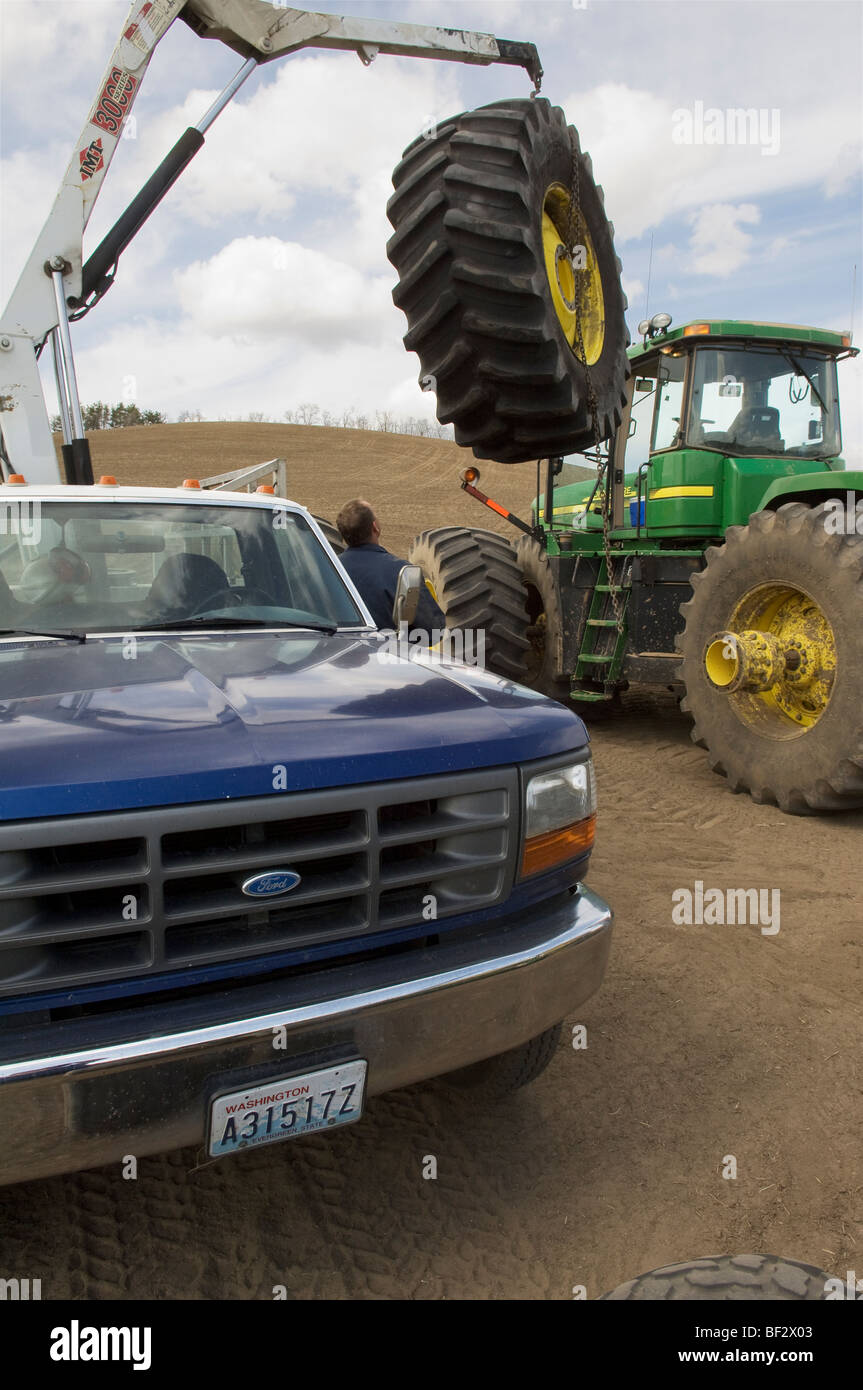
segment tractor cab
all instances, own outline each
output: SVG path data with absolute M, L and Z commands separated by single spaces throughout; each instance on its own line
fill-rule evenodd
M 767 484 L 790 474 L 829 472 L 843 468 L 836 361 L 855 352 L 847 335 L 793 326 L 726 321 L 696 322 L 671 330 L 669 316 L 640 325 L 644 340 L 628 350 L 631 370 L 626 407 L 612 449 L 612 532 L 621 538 L 718 536 L 756 508 Z M 566 480 L 583 457 L 570 456 L 557 476 L 553 500 L 553 525 L 580 531 L 602 529 L 605 483 Z M 543 497 L 538 514 L 545 515 Z

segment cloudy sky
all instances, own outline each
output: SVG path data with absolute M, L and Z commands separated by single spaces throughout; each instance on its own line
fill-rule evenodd
M 307 52 L 260 68 L 211 130 L 201 152 L 122 259 L 117 283 L 99 307 L 73 330 L 82 397 L 118 401 L 133 379 L 138 404 L 168 413 L 199 409 L 207 418 L 243 418 L 254 410 L 276 419 L 307 399 L 329 409 L 430 414 L 433 401 L 417 385 L 418 363 L 401 345 L 405 322 L 390 300 L 394 276 L 385 254 L 390 176 L 404 146 L 432 120 L 508 96 L 527 96 L 531 85 L 520 69 L 381 57 L 367 70 L 354 54 Z M 852 0 L 589 0 L 349 0 L 345 7 L 320 0 L 313 8 L 481 30 L 537 43 L 545 68 L 543 91 L 575 123 L 605 190 L 630 303 L 630 331 L 645 313 L 651 248 L 649 309 L 670 311 L 676 322 L 709 315 L 811 324 L 863 334 L 861 306 L 861 52 L 863 7 Z M 123 0 L 0 0 L 0 74 L 2 78 L 0 298 L 4 303 L 48 210 L 128 8 Z M 178 20 L 159 44 L 134 109 L 134 138 L 122 140 L 84 240 L 91 250 L 187 124 L 195 124 L 241 62 L 224 46 L 198 39 Z M 761 111 L 760 137 L 751 144 L 682 142 L 688 117 L 742 107 Z M 859 458 L 861 369 L 840 366 L 847 458 Z

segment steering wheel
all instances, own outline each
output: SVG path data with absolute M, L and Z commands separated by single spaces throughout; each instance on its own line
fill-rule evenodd
M 245 587 L 242 595 L 238 594 L 229 587 L 225 587 L 214 591 L 199 603 L 192 611 L 191 616 L 196 616 L 211 609 L 221 607 L 232 607 L 245 606 L 247 600 L 260 606 L 277 606 L 271 595 L 261 588 L 253 587 Z M 226 598 L 228 602 L 221 602 Z
M 196 616 L 212 609 L 224 607 L 234 607 L 242 604 L 242 599 L 229 588 L 225 587 L 212 591 L 209 595 L 198 603 L 190 612 L 190 616 Z

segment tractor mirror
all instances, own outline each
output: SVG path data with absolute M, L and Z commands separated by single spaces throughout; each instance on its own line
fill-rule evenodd
M 419 566 L 404 565 L 399 574 L 393 610 L 393 625 L 397 631 L 402 623 L 411 624 L 416 615 L 423 583 L 422 571 Z
M 743 389 L 742 383 L 722 383 L 719 387 L 718 393 L 720 397 L 741 397 Z
M 654 380 L 650 378 L 641 378 L 636 380 L 635 387 L 636 392 L 641 393 L 649 393 L 653 391 L 655 384 Z

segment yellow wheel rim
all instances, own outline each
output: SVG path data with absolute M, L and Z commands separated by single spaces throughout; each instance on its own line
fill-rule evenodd
M 556 314 L 567 340 L 578 357 L 576 306 L 576 297 L 580 295 L 581 323 L 586 365 L 593 366 L 602 354 L 605 332 L 605 312 L 601 277 L 595 251 L 583 215 L 576 224 L 577 251 L 575 261 L 568 255 L 564 239 L 567 234 L 571 199 L 567 190 L 561 184 L 552 184 L 546 192 L 542 216 L 542 233 L 545 267 Z
M 802 735 L 817 724 L 827 709 L 835 680 L 837 665 L 835 637 L 829 620 L 815 600 L 804 591 L 788 584 L 770 583 L 749 591 L 735 606 L 726 632 L 711 638 L 704 651 L 704 668 L 713 687 L 725 691 L 740 722 L 770 738 L 785 739 Z M 744 683 L 749 674 L 749 689 Z

